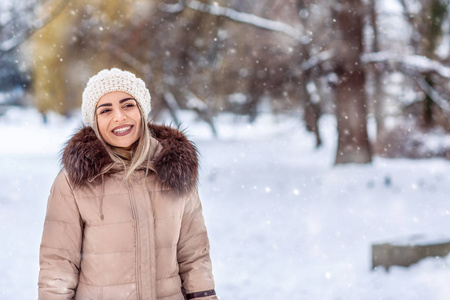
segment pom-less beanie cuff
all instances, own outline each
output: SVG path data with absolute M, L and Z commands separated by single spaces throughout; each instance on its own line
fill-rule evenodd
M 118 91 L 127 93 L 134 98 L 142 110 L 144 119 L 146 121 L 151 109 L 151 98 L 149 90 L 146 87 L 144 81 L 136 77 L 133 73 L 115 68 L 109 69 L 104 69 L 97 74 L 90 78 L 82 95 L 82 104 L 81 109 L 84 122 L 91 127 L 94 128 L 96 106 L 101 97 L 105 94 Z

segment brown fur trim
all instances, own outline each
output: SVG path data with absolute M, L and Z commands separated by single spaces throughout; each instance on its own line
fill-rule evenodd
M 179 193 L 186 193 L 196 187 L 198 178 L 198 153 L 197 149 L 193 143 L 187 139 L 185 135 L 180 131 L 168 126 L 149 124 L 149 128 L 151 135 L 161 143 L 163 149 L 159 155 L 155 160 L 155 168 L 160 179 L 163 184 L 164 185 L 171 188 Z
M 61 161 L 67 172 L 71 183 L 75 186 L 81 186 L 88 180 L 99 174 L 103 167 L 113 162 L 112 161 L 107 151 L 101 141 L 97 137 L 91 127 L 84 127 L 69 140 L 64 148 Z
M 198 154 L 195 145 L 187 139 L 185 135 L 180 131 L 171 127 L 162 125 L 148 124 L 151 135 L 161 143 L 163 149 L 154 160 L 155 169 L 163 185 L 181 194 L 187 193 L 191 191 L 196 187 L 198 178 Z M 89 180 L 97 175 L 112 162 L 103 144 L 96 136 L 92 128 L 88 127 L 83 127 L 68 141 L 62 153 L 62 157 L 61 161 L 67 172 L 70 180 L 74 186 L 80 187 Z

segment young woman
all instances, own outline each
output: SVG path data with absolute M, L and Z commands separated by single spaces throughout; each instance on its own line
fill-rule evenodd
M 63 169 L 55 179 L 48 202 L 40 252 L 39 299 L 94 299 L 117 300 L 121 299 L 180 300 L 187 299 L 216 300 L 209 250 L 209 243 L 197 189 L 198 161 L 196 148 L 179 130 L 146 122 L 150 109 L 150 94 L 143 81 L 130 72 L 114 68 L 110 70 L 103 70 L 89 80 L 82 96 L 82 115 L 87 126 L 83 128 L 69 140 L 62 154 Z

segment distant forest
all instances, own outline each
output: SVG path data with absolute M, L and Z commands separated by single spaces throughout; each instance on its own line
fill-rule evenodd
M 450 147 L 444 144 L 432 148 L 427 146 L 427 138 L 446 135 L 450 130 L 449 80 L 450 76 L 450 33 L 449 0 L 218 0 L 111 1 L 93 0 L 19 0 L 0 3 L 0 96 L 0 106 L 8 104 L 6 95 L 15 91 L 16 98 L 25 98 L 45 116 L 49 110 L 69 116 L 80 104 L 82 91 L 88 78 L 103 68 L 119 67 L 134 72 L 146 81 L 152 94 L 152 117 L 156 118 L 164 111 L 169 111 L 175 123 L 180 123 L 179 110 L 192 110 L 216 133 L 214 121 L 217 114 L 230 113 L 246 117 L 251 123 L 262 113 L 299 115 L 299 124 L 315 135 L 317 148 L 321 145 L 319 122 L 323 114 L 335 114 L 338 137 L 335 164 L 371 163 L 373 156 L 422 158 L 431 157 L 450 158 Z M 370 138 L 368 133 L 368 119 L 376 123 L 376 134 Z M 18 86 L 24 93 L 17 93 Z

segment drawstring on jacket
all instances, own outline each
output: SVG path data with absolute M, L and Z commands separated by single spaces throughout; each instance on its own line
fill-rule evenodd
M 100 196 L 99 214 L 99 218 L 103 221 L 104 220 L 103 207 L 103 201 L 105 194 L 105 185 L 104 174 L 112 168 L 110 166 L 108 169 L 104 170 L 101 174 L 102 188 L 102 192 Z M 148 174 L 148 171 L 151 170 L 156 173 L 156 169 L 155 171 L 154 168 L 151 167 L 151 162 L 150 157 L 147 161 L 147 166 L 143 179 L 144 183 L 145 182 L 147 181 L 145 180 Z M 145 183 L 145 185 L 148 191 L 148 187 Z
M 103 207 L 103 200 L 105 192 L 104 174 L 104 173 L 101 174 L 102 184 L 102 192 L 100 198 L 100 206 L 99 211 L 100 209 L 100 215 L 99 215 L 101 220 L 103 221 L 104 220 Z

